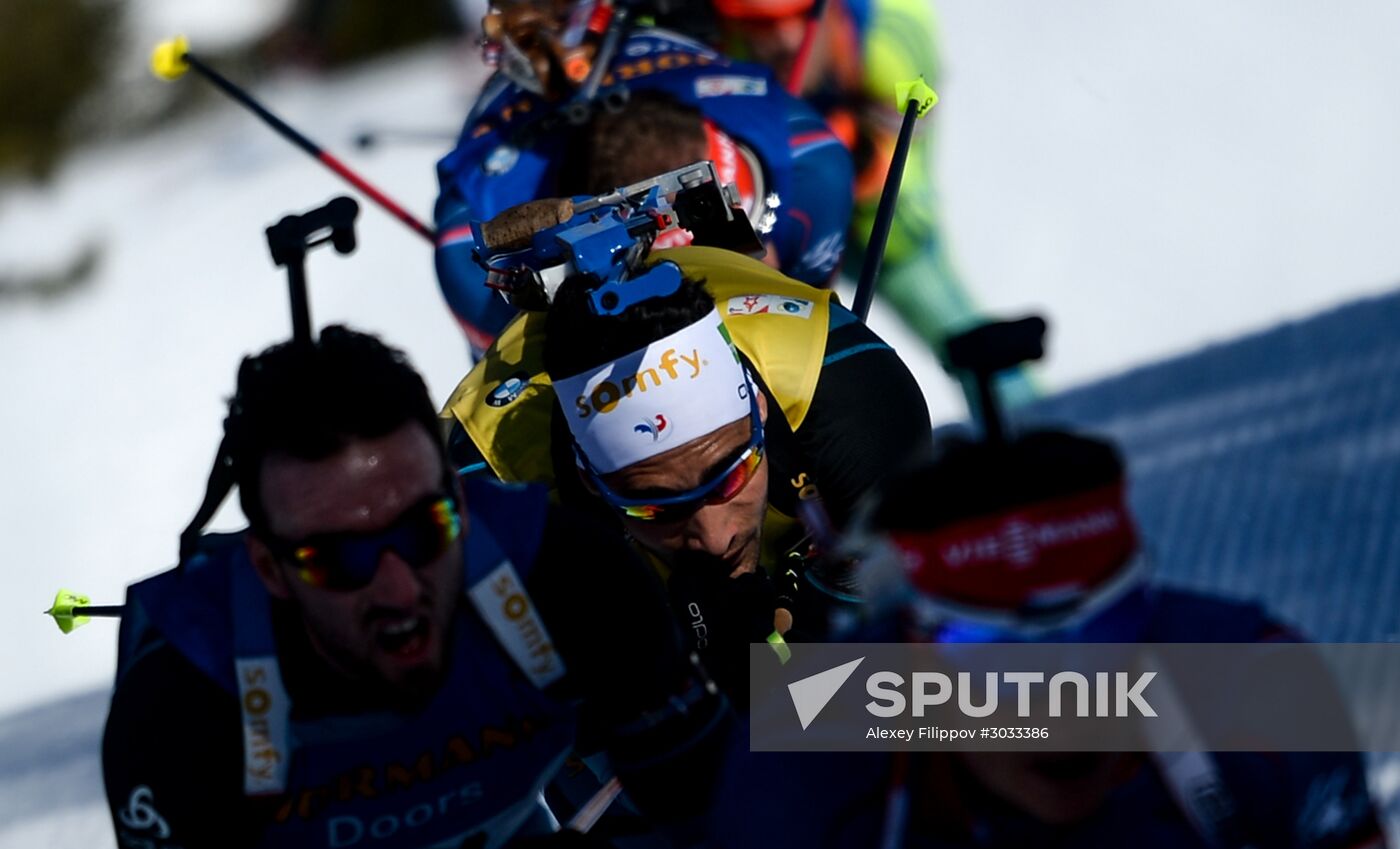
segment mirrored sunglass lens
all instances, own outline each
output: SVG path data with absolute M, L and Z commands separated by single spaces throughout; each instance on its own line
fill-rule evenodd
M 684 516 L 706 505 L 722 504 L 734 498 L 749 482 L 762 459 L 762 449 L 755 449 L 732 469 L 728 471 L 718 485 L 707 494 L 698 498 L 678 503 L 661 505 L 617 505 L 618 509 L 630 518 L 646 521 L 663 521 Z
M 733 469 L 728 473 L 720 484 L 711 494 L 708 499 L 712 503 L 723 503 L 733 499 L 747 484 L 756 470 L 761 458 L 761 452 L 755 450 L 746 457 Z
M 461 520 L 452 499 L 441 498 L 407 516 L 385 532 L 366 539 L 345 538 L 316 545 L 301 545 L 293 551 L 301 579 L 310 585 L 330 589 L 357 589 L 369 584 L 377 570 L 384 549 L 391 549 L 415 568 L 426 565 L 442 555 L 461 534 Z
M 293 551 L 293 560 L 297 563 L 299 578 L 309 585 L 316 587 L 325 587 L 328 582 L 329 570 L 320 555 L 319 549 L 313 546 L 300 546 Z
M 366 557 L 352 548 L 344 545 L 299 546 L 293 554 L 301 579 L 311 586 L 328 589 L 354 589 L 364 586 L 372 578 L 377 565 L 377 557 Z
M 460 534 L 461 522 L 454 503 L 449 499 L 443 498 L 432 503 L 419 516 L 409 517 L 405 520 L 405 525 L 385 541 L 413 566 L 418 567 L 425 565 L 443 554 L 451 544 Z
M 461 531 L 461 518 L 456 509 L 455 502 L 449 498 L 442 498 L 433 503 L 430 510 L 434 524 L 438 530 L 444 545 L 451 543 L 457 539 Z
M 665 516 L 666 512 L 666 508 L 659 505 L 629 505 L 621 507 L 622 512 L 630 518 L 648 521 L 652 521 Z

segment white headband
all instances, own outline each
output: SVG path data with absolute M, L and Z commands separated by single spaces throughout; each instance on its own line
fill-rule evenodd
M 712 310 L 704 318 L 646 347 L 578 375 L 553 382 L 575 440 L 597 472 L 608 473 L 665 452 L 747 416 L 750 412 L 749 383 L 717 311 Z

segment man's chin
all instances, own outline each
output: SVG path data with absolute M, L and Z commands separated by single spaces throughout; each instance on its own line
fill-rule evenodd
M 744 547 L 738 555 L 731 558 L 726 558 L 726 562 L 731 568 L 729 577 L 734 578 L 743 574 L 755 572 L 759 569 L 760 549 L 759 539 L 756 535 Z
M 667 560 L 674 570 L 694 575 L 705 575 L 716 577 L 723 575 L 733 578 L 746 573 L 755 571 L 758 567 L 757 545 L 747 546 L 737 555 L 722 557 L 705 552 L 683 551 L 673 553 Z
M 729 574 L 729 578 L 736 578 L 744 574 L 755 572 L 758 568 L 757 559 L 754 558 L 750 559 L 742 559 L 732 569 Z

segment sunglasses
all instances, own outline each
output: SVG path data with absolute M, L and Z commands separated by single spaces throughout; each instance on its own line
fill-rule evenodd
M 370 533 L 349 532 L 317 534 L 298 541 L 288 541 L 264 534 L 266 541 L 275 554 L 294 565 L 301 580 L 313 587 L 336 591 L 349 591 L 363 588 L 373 580 L 385 550 L 392 551 L 415 569 L 425 567 L 443 555 L 461 535 L 461 519 L 455 499 L 448 495 L 432 494 L 405 510 L 388 528 Z
M 736 497 L 755 476 L 763 458 L 764 440 L 763 427 L 753 387 L 749 384 L 751 438 L 743 451 L 724 471 L 697 487 L 672 496 L 640 498 L 632 498 L 618 493 L 607 486 L 575 442 L 574 449 L 576 461 L 604 502 L 627 518 L 650 522 L 665 522 L 682 520 L 705 506 L 724 504 Z

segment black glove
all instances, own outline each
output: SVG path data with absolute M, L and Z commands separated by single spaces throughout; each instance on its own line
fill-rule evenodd
M 725 649 L 764 641 L 774 631 L 774 614 L 777 607 L 778 594 L 772 582 L 761 572 L 746 573 L 734 578 L 713 571 L 677 570 L 670 577 L 668 588 L 673 608 L 692 647 L 704 654 L 719 649 Z
M 678 569 L 671 574 L 668 591 L 682 631 L 717 685 L 742 709 L 748 702 L 749 643 L 764 643 L 775 630 L 775 618 L 780 608 L 795 589 L 795 581 L 783 581 L 784 592 L 761 570 L 731 578 L 720 570 Z

